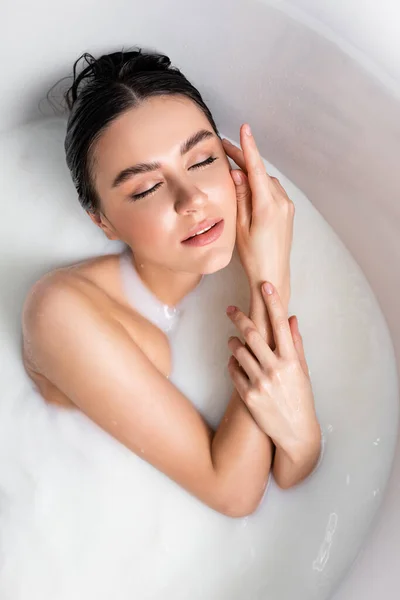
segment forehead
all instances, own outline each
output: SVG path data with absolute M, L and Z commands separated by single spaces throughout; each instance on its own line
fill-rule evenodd
M 159 96 L 147 99 L 138 106 L 129 110 L 115 119 L 108 127 L 99 140 L 94 153 L 95 162 L 100 173 L 104 172 L 111 173 L 122 167 L 121 162 L 128 160 L 129 164 L 160 159 L 163 155 L 173 151 L 179 152 L 180 144 L 192 134 L 202 128 L 213 130 L 207 118 L 201 110 L 193 101 L 181 96 Z

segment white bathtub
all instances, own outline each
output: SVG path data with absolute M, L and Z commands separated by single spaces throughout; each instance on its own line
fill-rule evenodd
M 45 100 L 45 94 L 53 83 L 68 73 L 74 60 L 85 50 L 95 53 L 139 45 L 165 52 L 199 88 L 223 133 L 237 140 L 240 123 L 248 121 L 254 128 L 262 155 L 299 186 L 341 237 L 364 271 L 379 301 L 390 328 L 399 364 L 400 356 L 400 320 L 398 314 L 400 283 L 399 259 L 400 201 L 400 43 L 395 35 L 400 9 L 394 1 L 384 0 L 377 6 L 361 0 L 335 1 L 302 0 L 269 2 L 192 0 L 129 2 L 125 0 L 57 3 L 38 0 L 33 4 L 25 1 L 0 7 L 0 45 L 2 60 L 0 107 L 0 130 L 4 131 L 16 125 L 53 112 Z M 389 486 L 375 525 L 357 562 L 335 596 L 335 600 L 371 600 L 377 597 L 393 598 L 398 596 L 398 562 L 400 554 L 400 454 L 398 450 Z

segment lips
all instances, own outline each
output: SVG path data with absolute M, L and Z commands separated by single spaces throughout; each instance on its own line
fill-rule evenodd
M 214 225 L 223 219 L 217 218 L 210 218 L 204 220 L 198 224 L 191 230 L 189 232 L 186 237 L 182 240 L 182 242 L 186 240 L 191 237 L 197 233 Z

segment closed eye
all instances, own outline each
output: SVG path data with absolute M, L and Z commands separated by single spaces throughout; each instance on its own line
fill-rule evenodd
M 195 169 L 203 167 L 213 163 L 214 161 L 218 159 L 218 157 L 216 157 L 210 156 L 210 157 L 200 163 L 198 163 L 189 168 L 191 169 Z
M 162 184 L 162 181 L 150 189 L 138 194 L 131 195 L 130 198 L 133 200 L 137 200 L 153 194 L 157 191 Z M 203 168 L 211 164 L 216 161 L 219 157 L 210 156 L 205 160 L 188 168 L 191 170 L 196 169 Z

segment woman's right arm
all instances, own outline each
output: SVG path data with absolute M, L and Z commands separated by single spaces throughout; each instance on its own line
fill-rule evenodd
M 230 517 L 240 517 L 251 513 L 256 509 L 264 494 L 272 459 L 272 442 L 257 425 L 235 389 L 218 430 L 214 433 L 191 403 L 153 364 L 135 343 L 120 324 L 104 315 L 87 295 L 66 279 L 44 279 L 27 298 L 23 316 L 23 333 L 40 372 L 91 419 L 135 453 L 161 471 L 212 508 Z

